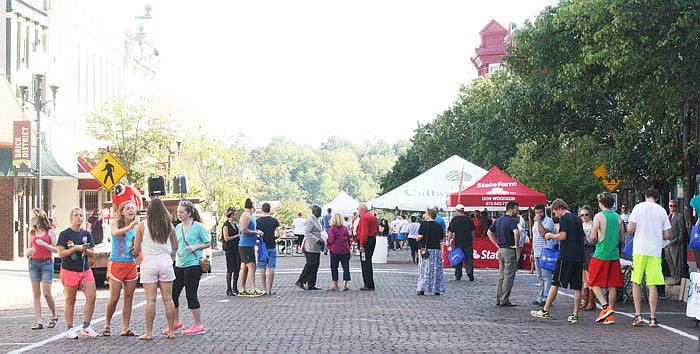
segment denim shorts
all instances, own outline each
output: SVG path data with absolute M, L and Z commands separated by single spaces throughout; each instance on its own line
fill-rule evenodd
M 257 262 L 257 267 L 263 269 L 267 268 L 274 269 L 276 268 L 276 261 L 278 253 L 277 254 L 277 249 L 276 247 L 272 247 L 267 250 L 269 260 L 266 262 Z
M 31 257 L 28 261 L 28 265 L 30 280 L 32 282 L 40 282 L 51 283 L 53 280 L 53 275 L 54 271 L 53 266 L 53 258 L 43 259 L 31 259 Z

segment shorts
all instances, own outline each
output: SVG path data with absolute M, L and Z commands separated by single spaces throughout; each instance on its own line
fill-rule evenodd
M 172 261 L 172 259 L 169 254 L 160 254 L 158 255 L 144 255 L 144 262 L 142 262 L 140 269 L 140 283 L 170 282 L 175 280 L 175 276 Z
M 277 256 L 278 255 L 276 247 L 272 247 L 267 249 L 268 258 L 269 258 L 267 262 L 262 262 L 258 261 L 257 263 L 257 267 L 263 269 L 267 268 L 274 269 L 276 268 L 276 264 Z
M 583 273 L 583 262 L 577 261 L 566 261 L 559 259 L 556 264 L 552 279 L 552 285 L 562 288 L 568 288 L 572 290 L 581 290 L 583 283 L 582 277 Z
M 602 288 L 623 287 L 624 285 L 622 276 L 622 272 L 619 260 L 601 260 L 594 257 L 590 259 L 589 270 L 589 286 L 594 286 Z
M 53 258 L 39 259 L 34 259 L 30 258 L 28 261 L 29 276 L 31 282 L 38 282 L 51 283 L 53 280 L 53 275 L 54 271 L 53 266 Z
M 398 234 L 398 236 L 397 240 L 401 241 L 404 240 L 405 240 L 407 233 L 403 232 L 402 232 Z
M 633 254 L 633 263 L 632 268 L 631 281 L 636 284 L 641 284 L 645 274 L 646 276 L 646 285 L 665 285 L 665 280 L 662 271 L 661 261 L 662 262 L 661 257 L 656 257 L 638 254 Z
M 254 247 L 249 247 L 239 246 L 239 253 L 241 257 L 241 262 L 245 264 L 254 263 L 256 262 Z
M 391 233 L 389 238 L 391 241 L 395 241 L 398 240 L 398 233 Z
M 63 286 L 70 287 L 81 287 L 81 285 L 91 281 L 94 282 L 94 277 L 92 269 L 89 269 L 83 272 L 72 271 L 61 268 L 60 271 L 60 278 L 62 282 Z
M 132 262 L 126 262 L 110 261 L 108 265 L 107 273 L 110 278 L 121 283 L 127 281 L 134 281 L 138 279 L 138 274 L 137 270 L 136 263 Z
M 298 245 L 302 245 L 303 239 L 304 239 L 304 235 L 302 234 L 295 234 L 296 238 L 297 236 L 296 244 Z

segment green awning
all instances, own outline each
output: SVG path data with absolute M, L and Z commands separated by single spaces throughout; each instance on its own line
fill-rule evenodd
M 77 177 L 65 171 L 57 162 L 48 147 L 44 136 L 42 133 L 42 178 L 63 177 L 68 177 L 77 178 Z M 0 177 L 35 177 L 37 174 L 30 172 L 17 172 L 12 169 L 12 148 L 0 148 Z M 33 171 L 36 171 L 36 149 L 32 149 L 31 165 Z

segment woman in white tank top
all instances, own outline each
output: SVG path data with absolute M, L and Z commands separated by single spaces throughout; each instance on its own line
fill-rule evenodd
M 134 243 L 133 256 L 138 257 L 139 253 L 143 252 L 143 260 L 140 266 L 141 280 L 146 296 L 146 332 L 138 339 L 151 340 L 153 323 L 155 316 L 157 289 L 160 288 L 165 309 L 165 313 L 168 324 L 168 328 L 163 331 L 169 339 L 174 338 L 173 333 L 176 329 L 175 318 L 175 307 L 172 298 L 172 287 L 175 276 L 173 266 L 173 261 L 178 245 L 175 229 L 170 222 L 170 214 L 160 199 L 153 199 L 150 203 L 147 213 L 147 220 L 140 223 L 137 227 Z M 183 327 L 180 322 L 179 327 Z

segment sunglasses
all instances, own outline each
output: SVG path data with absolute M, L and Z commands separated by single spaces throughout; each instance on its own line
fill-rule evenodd
M 673 208 L 677 207 L 677 205 L 669 205 L 669 208 Z
M 584 214 L 580 214 L 581 217 L 587 217 L 590 215 L 586 213 Z

